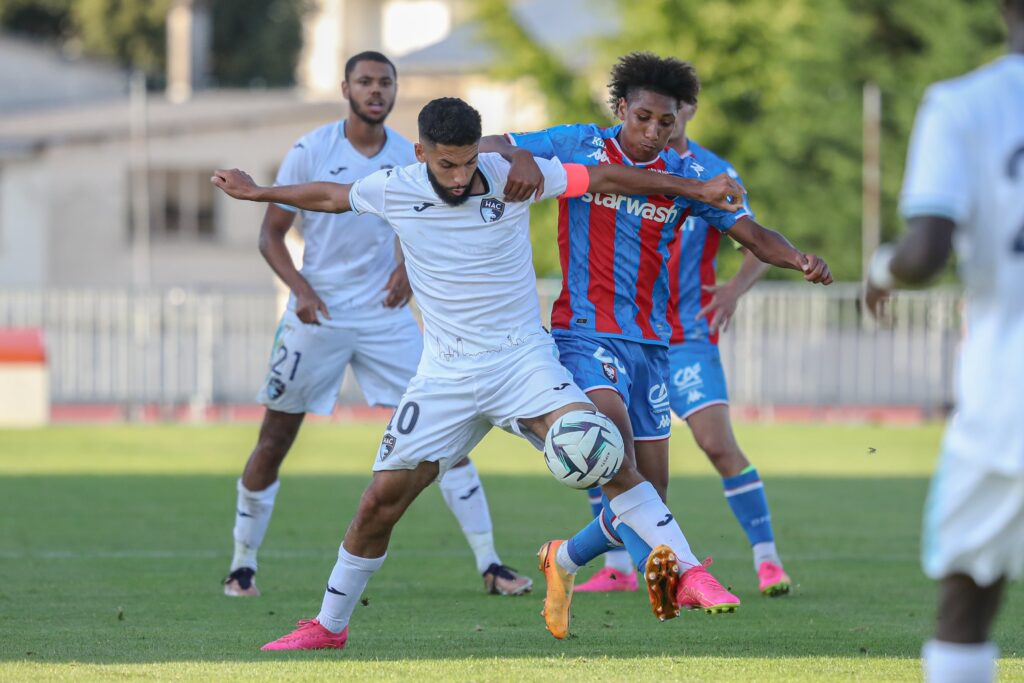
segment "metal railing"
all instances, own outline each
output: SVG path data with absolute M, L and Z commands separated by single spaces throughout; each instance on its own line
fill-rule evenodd
M 212 404 L 251 403 L 266 373 L 271 343 L 278 316 L 278 298 L 271 293 L 203 292 L 174 288 L 161 291 L 0 289 L 0 327 L 41 327 L 46 333 L 50 366 L 51 400 L 55 403 L 149 404 L 206 406 Z M 744 297 L 730 328 L 720 341 L 733 404 L 754 406 L 789 405 L 901 405 L 937 408 L 951 403 L 952 366 L 960 328 L 959 292 L 950 288 L 900 294 L 893 306 L 895 325 L 883 329 L 862 315 L 857 284 L 839 284 L 826 288 L 805 285 L 761 283 Z M 548 312 L 560 283 L 542 280 L 538 286 L 543 310 Z M 359 402 L 360 394 L 348 385 L 342 392 L 342 402 Z

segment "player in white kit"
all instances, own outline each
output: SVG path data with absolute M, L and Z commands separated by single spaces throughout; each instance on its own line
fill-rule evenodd
M 422 334 L 407 305 L 411 293 L 404 265 L 396 262 L 395 234 L 379 216 L 301 212 L 305 247 L 301 271 L 297 270 L 283 241 L 297 212 L 293 206 L 269 205 L 259 237 L 262 254 L 292 292 L 275 336 L 268 373 L 258 399 L 267 408 L 256 445 L 237 484 L 237 504 L 234 531 L 235 551 L 223 591 L 230 596 L 259 596 L 255 581 L 257 553 L 269 524 L 279 485 L 278 471 L 299 430 L 306 413 L 331 415 L 346 368 L 351 365 L 368 404 L 395 407 L 414 374 L 422 352 Z M 284 159 L 275 180 L 279 186 L 322 180 L 349 183 L 378 171 L 415 163 L 413 144 L 383 124 L 395 101 L 398 80 L 393 64 L 379 52 L 363 52 L 347 61 L 342 89 L 350 109 L 348 118 L 322 126 L 299 139 Z M 468 540 L 488 593 L 518 596 L 531 590 L 533 580 L 504 565 L 495 549 L 492 524 L 484 490 L 475 466 L 466 458 L 441 481 L 439 488 Z
M 941 270 L 954 246 L 966 292 L 966 332 L 958 360 L 955 409 L 944 438 L 941 456 L 926 504 L 922 553 L 924 573 L 940 582 L 937 632 L 923 648 L 925 679 L 936 683 L 993 681 L 998 650 L 988 638 L 1006 580 L 1019 578 L 1024 570 L 1024 305 L 1024 0 L 1003 0 L 1004 15 L 1010 28 L 1010 53 L 972 73 L 930 86 L 919 109 L 909 150 L 901 203 L 910 230 L 897 246 L 882 246 L 874 256 L 869 274 L 867 304 L 876 315 L 881 312 L 890 289 L 925 284 Z
M 419 115 L 418 164 L 376 173 L 352 184 L 314 183 L 288 187 L 259 188 L 241 171 L 217 171 L 212 181 L 231 196 L 242 199 L 284 202 L 311 210 L 378 215 L 388 221 L 402 242 L 412 288 L 422 311 L 426 342 L 422 360 L 381 443 L 371 482 L 346 533 L 317 618 L 302 621 L 295 631 L 263 647 L 270 651 L 345 647 L 350 616 L 370 577 L 384 562 L 392 529 L 417 494 L 466 455 L 494 425 L 541 443 L 554 421 L 566 413 L 595 409 L 558 360 L 554 341 L 541 324 L 529 235 L 529 202 L 504 202 L 503 195 L 510 165 L 497 154 L 479 154 L 480 115 L 462 100 L 445 97 L 427 104 Z M 588 191 L 680 195 L 709 200 L 712 186 L 719 205 L 737 209 L 742 189 L 724 174 L 707 185 L 670 175 L 614 165 L 592 168 L 537 159 L 545 181 L 540 197 L 579 196 Z M 634 461 L 628 457 L 605 488 L 615 515 L 649 543 L 667 575 L 669 559 L 693 556 L 679 526 L 652 486 L 638 474 Z

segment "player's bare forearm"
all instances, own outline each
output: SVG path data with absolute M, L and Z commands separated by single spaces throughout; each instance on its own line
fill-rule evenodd
M 285 237 L 293 222 L 293 214 L 273 204 L 268 207 L 262 224 L 259 239 L 259 251 L 274 272 L 294 294 L 311 289 L 309 284 L 297 269 L 287 248 Z
M 832 283 L 832 276 L 826 263 L 817 256 L 803 253 L 792 245 L 782 234 L 762 226 L 748 216 L 742 216 L 729 231 L 730 236 L 753 253 L 762 262 L 784 268 L 800 271 L 808 281 L 828 284 Z
M 708 204 L 715 207 L 731 211 L 736 211 L 741 208 L 744 191 L 739 183 L 725 174 L 716 177 L 707 182 L 649 170 L 613 164 L 602 164 L 597 166 L 588 167 L 589 177 L 588 191 L 595 193 L 607 193 L 627 195 L 649 195 L 678 196 Z
M 749 249 L 744 249 L 744 254 L 741 266 L 735 275 L 725 284 L 734 289 L 738 296 L 747 292 L 757 281 L 761 279 L 771 266 L 757 258 Z
M 349 191 L 351 186 L 326 182 L 315 182 L 286 186 L 266 187 L 256 184 L 248 174 L 238 169 L 216 170 L 210 181 L 231 197 L 238 199 L 259 202 L 284 204 L 315 212 L 338 213 L 350 210 Z
M 890 270 L 896 281 L 911 287 L 925 285 L 939 275 L 947 263 L 953 247 L 952 241 L 955 225 L 949 218 L 934 216 L 922 216 L 910 220 L 908 233 L 899 242 L 890 264 Z
M 479 152 L 484 153 L 497 153 L 510 162 L 514 162 L 516 153 L 521 153 L 530 154 L 529 152 L 515 146 L 503 135 L 489 135 L 481 138 L 479 145 Z

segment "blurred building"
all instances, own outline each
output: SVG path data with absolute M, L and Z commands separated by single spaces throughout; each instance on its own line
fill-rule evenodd
M 388 125 L 414 139 L 416 114 L 426 101 L 442 95 L 461 96 L 482 111 L 485 132 L 527 129 L 547 123 L 540 98 L 533 96 L 528 78 L 509 83 L 488 77 L 497 54 L 480 36 L 469 0 L 314 0 L 306 19 L 304 47 L 294 89 L 270 91 L 203 90 L 210 36 L 209 0 L 174 0 L 168 18 L 168 86 L 165 94 L 149 94 L 142 109 L 127 97 L 128 74 L 110 65 L 68 58 L 52 48 L 0 36 L 0 241 L 0 286 L 129 286 L 136 285 L 271 289 L 275 280 L 255 248 L 262 207 L 231 201 L 215 192 L 208 181 L 212 169 L 232 165 L 250 170 L 259 181 L 270 182 L 283 155 L 303 132 L 346 114 L 339 92 L 346 57 L 373 48 L 394 57 L 399 67 L 399 99 Z M 592 2 L 520 0 L 513 10 L 524 29 L 575 67 L 585 66 L 587 39 L 613 28 Z

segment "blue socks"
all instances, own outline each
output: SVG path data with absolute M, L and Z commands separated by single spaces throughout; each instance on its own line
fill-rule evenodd
M 735 476 L 723 479 L 724 494 L 729 505 L 748 538 L 751 545 L 774 542 L 774 538 L 768 505 L 762 482 L 755 468 L 751 465 Z
M 638 536 L 631 528 L 624 524 L 613 525 L 614 515 L 608 505 L 608 498 L 601 493 L 601 507 L 594 519 L 567 542 L 567 551 L 570 558 L 576 565 L 583 566 L 599 556 L 609 551 L 619 549 L 624 545 L 634 563 L 642 573 L 645 567 L 652 548 Z

